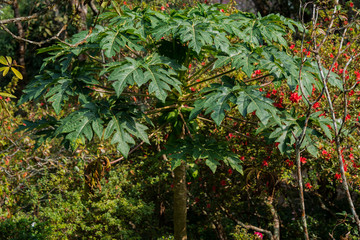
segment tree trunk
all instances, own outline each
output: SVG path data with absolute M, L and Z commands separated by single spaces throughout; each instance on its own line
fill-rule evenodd
M 80 19 L 78 25 L 78 30 L 79 32 L 87 29 L 87 6 L 84 2 L 84 0 L 72 0 L 72 4 L 74 9 L 75 9 L 76 13 L 79 14 Z
M 175 240 L 187 240 L 186 220 L 187 218 L 187 199 L 186 176 L 186 163 L 182 162 L 180 166 L 177 167 L 174 171 L 174 217 L 173 215 L 174 221 L 174 236 Z
M 271 214 L 273 217 L 273 223 L 274 233 L 273 240 L 280 240 L 280 220 L 277 212 L 274 206 L 273 205 L 273 200 L 272 198 L 267 201 L 266 200 L 266 205 L 269 207 Z
M 305 203 L 303 186 L 303 182 L 301 169 L 300 152 L 300 146 L 301 145 L 297 144 L 296 149 L 296 158 L 297 170 L 297 174 L 299 189 L 299 193 L 301 208 L 301 217 L 303 228 L 304 238 L 307 240 L 309 240 L 308 230 L 307 225 L 306 216 Z
M 25 60 L 26 46 L 26 42 L 24 41 L 20 41 L 18 42 L 19 46 L 18 52 L 19 56 L 18 59 L 19 63 L 18 64 L 24 67 L 19 69 L 25 80 L 26 78 L 26 69 Z M 23 27 L 21 21 L 17 21 L 16 24 L 16 25 L 18 32 L 19 37 L 24 38 L 25 38 L 25 32 Z M 13 3 L 12 7 L 14 12 L 14 17 L 17 18 L 21 17 L 20 15 L 18 1 L 16 0 L 14 0 Z

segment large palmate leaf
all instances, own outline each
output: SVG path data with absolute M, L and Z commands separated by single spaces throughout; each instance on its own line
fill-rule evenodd
M 168 92 L 175 88 L 179 92 L 181 92 L 180 84 L 182 83 L 175 78 L 176 74 L 175 69 L 182 69 L 175 62 L 167 58 L 155 54 L 144 61 L 136 61 L 130 58 L 123 62 L 109 68 L 110 75 L 108 80 L 113 81 L 113 86 L 118 96 L 121 94 L 125 87 L 136 84 L 139 86 L 149 82 L 148 87 L 149 93 L 154 95 L 163 102 L 166 99 Z
M 190 115 L 190 119 L 194 118 L 205 108 L 205 114 L 211 113 L 211 116 L 217 125 L 220 125 L 225 116 L 225 111 L 230 110 L 230 103 L 236 105 L 239 111 L 244 117 L 248 114 L 254 112 L 261 122 L 265 125 L 271 117 L 278 119 L 277 114 L 277 109 L 273 106 L 273 102 L 271 99 L 264 97 L 262 92 L 256 90 L 256 86 L 240 86 L 236 84 L 234 80 L 228 77 L 222 77 L 223 84 L 212 84 L 210 88 L 204 89 L 203 93 L 206 93 L 205 98 L 195 102 L 195 106 Z
M 225 111 L 231 110 L 230 103 L 236 103 L 236 97 L 235 93 L 238 88 L 234 83 L 232 78 L 226 77 L 222 77 L 223 84 L 213 84 L 208 88 L 204 89 L 201 93 L 205 93 L 205 98 L 199 100 L 194 103 L 195 107 L 190 114 L 190 119 L 195 118 L 202 110 L 206 110 L 205 114 L 211 113 L 211 116 L 217 125 L 220 125 L 225 117 Z
M 70 142 L 73 148 L 77 147 L 76 143 L 80 142 L 85 144 L 85 138 L 91 141 L 93 137 L 95 132 L 100 139 L 102 137 L 103 127 L 103 122 L 100 117 L 96 110 L 96 105 L 88 103 L 84 107 L 84 108 L 72 113 L 65 118 L 61 120 L 61 124 L 59 128 L 55 132 L 56 135 L 64 135 L 66 140 Z
M 21 97 L 18 103 L 18 105 L 20 105 L 28 101 L 35 100 L 39 98 L 45 94 L 48 88 L 54 84 L 61 75 L 52 72 L 46 71 L 41 75 L 36 76 L 34 80 L 30 82 L 27 86 L 23 91 L 24 93 Z
M 104 132 L 104 138 L 107 139 L 112 136 L 111 144 L 117 144 L 117 148 L 123 156 L 127 157 L 131 146 L 136 143 L 132 136 L 138 137 L 145 142 L 149 143 L 148 137 L 146 133 L 147 127 L 144 125 L 136 121 L 136 119 L 125 112 L 120 112 L 114 115 L 113 115 Z
M 295 31 L 294 25 L 301 31 L 303 29 L 301 25 L 292 20 L 283 17 L 278 14 L 270 14 L 264 17 L 257 15 L 246 13 L 237 13 L 229 17 L 235 21 L 227 21 L 226 23 L 228 32 L 232 33 L 239 37 L 243 41 L 252 45 L 255 46 L 263 45 L 265 43 L 269 44 L 277 43 L 283 46 L 287 47 L 287 42 L 284 37 L 287 33 L 289 27 L 293 31 Z
M 124 28 L 123 25 L 119 25 L 114 29 L 110 28 L 99 35 L 103 37 L 102 38 L 100 42 L 100 47 L 105 50 L 105 55 L 108 57 L 112 57 L 121 52 L 121 49 L 126 47 L 126 46 L 133 49 L 137 51 L 144 50 L 144 49 L 139 42 L 141 38 L 139 36 L 136 29 L 134 28 Z
M 180 30 L 176 33 L 176 36 L 178 36 L 182 42 L 188 42 L 188 47 L 192 49 L 198 54 L 199 54 L 203 46 L 208 45 L 212 45 L 213 41 L 212 33 L 209 30 L 209 22 L 203 21 L 196 21 L 196 20 L 192 22 L 190 21 L 182 21 Z
M 252 64 L 258 61 L 260 56 L 252 51 L 251 49 L 242 45 L 238 45 L 233 47 L 229 49 L 229 54 L 225 56 L 218 56 L 217 60 L 214 64 L 213 69 L 215 69 L 221 67 L 230 63 L 233 68 L 240 69 L 244 72 L 245 72 L 248 77 L 252 77 L 251 76 L 255 68 L 256 67 Z
M 211 138 L 207 138 L 203 136 L 199 135 L 195 135 L 193 139 L 189 138 L 183 139 L 179 139 L 166 145 L 166 150 L 162 151 L 162 154 L 167 154 L 171 161 L 171 166 L 172 170 L 179 166 L 182 161 L 201 159 L 205 160 L 205 164 L 215 173 L 216 169 L 220 165 L 219 161 L 223 161 L 227 165 L 228 165 L 237 171 L 242 173 L 242 167 L 240 164 L 240 160 L 237 155 L 230 151 L 227 144 L 216 140 Z
M 260 120 L 262 124 L 266 125 L 268 121 L 271 117 L 277 119 L 277 109 L 273 105 L 273 101 L 270 99 L 263 96 L 263 93 L 251 87 L 248 87 L 241 91 L 237 94 L 237 98 L 236 102 L 239 112 L 245 117 L 248 113 L 255 112 L 256 115 Z
M 52 105 L 56 113 L 59 114 L 61 110 L 61 106 L 64 101 L 68 100 L 68 96 L 73 94 L 71 93 L 73 93 L 70 87 L 72 80 L 68 78 L 58 80 L 56 85 L 52 87 L 49 91 L 45 96 L 49 100 L 47 101 L 52 102 Z
M 143 71 L 139 62 L 134 61 L 131 59 L 127 59 L 130 61 L 120 63 L 117 67 L 113 68 L 111 73 L 109 77 L 109 81 L 114 81 L 113 86 L 117 95 L 118 97 L 128 85 L 132 85 L 136 82 L 140 87 L 144 82 L 145 84 L 144 78 Z

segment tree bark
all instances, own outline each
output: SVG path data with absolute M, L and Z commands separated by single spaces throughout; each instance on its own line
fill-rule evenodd
M 79 15 L 80 19 L 78 29 L 79 32 L 87 29 L 87 23 L 86 25 L 87 19 L 87 6 L 84 1 L 85 0 L 72 0 L 72 4 L 74 8 Z
M 273 200 L 272 198 L 268 201 L 266 201 L 266 205 L 269 207 L 271 214 L 273 217 L 273 223 L 274 233 L 273 240 L 280 240 L 280 219 L 276 210 L 274 206 L 273 205 Z
M 307 240 L 309 240 L 308 230 L 307 225 L 306 216 L 305 203 L 303 186 L 303 182 L 301 169 L 301 165 L 300 156 L 301 158 L 300 151 L 300 146 L 301 145 L 297 144 L 296 149 L 296 158 L 297 170 L 297 174 L 299 189 L 299 194 L 301 206 L 302 213 L 301 214 L 301 218 L 303 226 L 304 238 Z
M 183 161 L 180 166 L 177 167 L 174 171 L 174 217 L 173 215 L 174 221 L 174 236 L 175 240 L 187 240 L 187 231 L 186 227 L 187 211 L 187 199 L 186 176 L 186 163 Z
M 20 65 L 24 67 L 19 69 L 25 80 L 26 78 L 26 65 L 25 60 L 26 46 L 26 42 L 22 41 L 19 41 L 19 47 L 18 52 L 19 56 L 18 60 Z M 22 24 L 21 21 L 15 21 L 18 32 L 19 37 L 24 38 L 25 38 L 25 32 Z M 19 9 L 18 0 L 14 0 L 12 6 L 14 13 L 14 17 L 17 18 L 21 18 Z

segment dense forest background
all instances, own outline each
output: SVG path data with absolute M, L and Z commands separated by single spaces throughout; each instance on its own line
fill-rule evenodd
M 0 239 L 360 239 L 360 222 L 357 214 L 360 210 L 359 143 L 359 44 L 359 1 L 321 1 L 307 2 L 295 0 L 203 1 L 185 1 L 21 0 L 0 0 Z M 188 24 L 199 28 L 184 28 Z

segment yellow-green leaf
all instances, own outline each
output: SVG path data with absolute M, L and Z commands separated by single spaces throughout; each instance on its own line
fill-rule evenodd
M 6 56 L 6 58 L 8 62 L 8 64 L 11 64 L 12 62 L 12 58 L 8 56 Z
M 4 56 L 0 56 L 0 63 L 4 65 L 8 65 L 8 64 Z
M 12 67 L 11 68 L 12 71 L 16 76 L 17 77 L 20 79 L 23 79 L 23 77 L 21 73 L 16 69 Z
M 11 67 L 5 67 L 5 68 L 3 72 L 3 76 L 5 76 L 8 72 L 10 68 Z
M 13 95 L 8 93 L 2 92 L 0 92 L 0 96 L 4 97 L 15 98 L 17 97 Z

